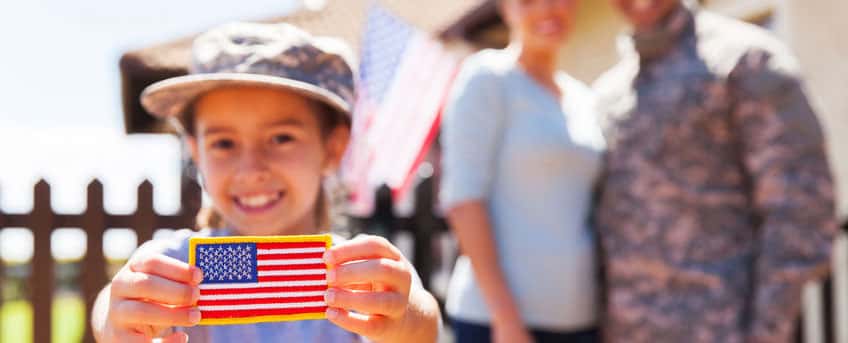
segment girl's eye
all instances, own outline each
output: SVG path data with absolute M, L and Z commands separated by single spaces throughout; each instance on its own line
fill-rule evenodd
M 282 144 L 287 143 L 293 140 L 292 136 L 288 134 L 277 134 L 272 137 L 272 142 L 275 144 Z
M 218 139 L 220 140 L 213 141 L 211 145 L 212 149 L 219 149 L 224 150 L 231 149 L 234 147 L 234 143 L 232 140 L 226 139 Z

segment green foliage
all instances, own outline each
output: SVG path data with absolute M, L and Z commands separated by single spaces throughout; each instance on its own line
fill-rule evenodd
M 52 343 L 76 343 L 81 341 L 86 323 L 85 305 L 80 297 L 64 295 L 54 298 L 52 313 Z M 32 323 L 33 317 L 32 308 L 29 302 L 24 300 L 16 300 L 5 302 L 0 310 L 0 334 L 2 343 L 27 343 L 32 342 Z

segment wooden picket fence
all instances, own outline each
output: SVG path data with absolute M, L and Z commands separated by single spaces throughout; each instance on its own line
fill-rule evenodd
M 53 296 L 56 284 L 51 246 L 51 234 L 58 228 L 81 228 L 86 234 L 88 247 L 81 263 L 80 287 L 86 310 L 86 315 L 90 314 L 95 299 L 98 293 L 107 282 L 107 263 L 102 249 L 104 232 L 109 228 L 130 228 L 134 230 L 140 244 L 151 239 L 157 228 L 182 228 L 193 227 L 201 202 L 201 188 L 193 181 L 184 180 L 181 195 L 182 208 L 174 215 L 157 214 L 153 207 L 153 185 L 146 180 L 137 187 L 137 207 L 133 213 L 121 215 L 108 213 L 104 208 L 102 183 L 96 180 L 87 185 L 87 209 L 81 214 L 59 214 L 54 212 L 51 206 L 51 186 L 43 180 L 35 184 L 32 212 L 20 214 L 3 213 L 0 208 L 0 229 L 10 227 L 25 227 L 32 231 L 34 238 L 34 248 L 28 285 L 33 312 L 33 342 L 51 342 L 51 316 Z M 447 226 L 442 218 L 433 213 L 434 189 L 432 179 L 427 179 L 415 188 L 416 208 L 411 218 L 394 218 L 390 206 L 377 206 L 378 210 L 370 218 L 351 218 L 351 224 L 363 232 L 369 232 L 369 228 L 380 227 L 386 229 L 375 233 L 391 235 L 405 230 L 413 239 L 412 260 L 425 286 L 429 289 L 435 266 L 433 239 L 447 232 Z M 837 314 L 848 315 L 848 308 L 840 309 L 834 295 L 839 293 L 842 298 L 848 297 L 848 248 L 848 239 L 843 236 L 840 240 L 840 259 L 835 265 L 836 283 L 833 278 L 816 285 L 814 315 L 803 318 L 798 323 L 806 322 L 798 333 L 798 342 L 837 342 L 840 331 L 844 340 L 848 334 L 846 328 L 841 328 L 836 320 L 846 321 Z M 4 265 L 0 260 L 0 309 L 3 305 L 2 292 L 3 281 L 5 277 Z M 83 342 L 94 342 L 87 320 Z M 442 266 L 453 261 L 441 261 Z M 810 327 L 815 331 L 811 336 Z
M 146 180 L 137 187 L 137 208 L 133 213 L 124 215 L 108 214 L 104 207 L 102 182 L 95 180 L 87 186 L 87 204 L 85 212 L 78 214 L 58 214 L 53 211 L 51 205 L 51 187 L 44 179 L 34 186 L 33 211 L 23 214 L 6 214 L 0 208 L 0 228 L 9 227 L 25 227 L 30 229 L 34 237 L 34 246 L 29 283 L 30 300 L 33 310 L 33 342 L 51 342 L 51 311 L 55 284 L 54 275 L 54 262 L 51 251 L 51 235 L 55 229 L 65 227 L 80 228 L 86 232 L 88 250 L 83 258 L 80 279 L 82 295 L 86 306 L 86 316 L 90 313 L 94 301 L 98 293 L 107 283 L 106 260 L 103 253 L 103 233 L 109 228 L 133 228 L 140 243 L 151 239 L 156 228 L 183 228 L 192 227 L 200 204 L 200 188 L 194 182 L 185 182 L 182 192 L 182 209 L 175 215 L 163 215 L 156 213 L 153 207 L 153 185 Z M 89 325 L 85 324 L 84 342 L 94 342 Z M 0 263 L 0 281 L 4 279 L 3 263 Z M 3 300 L 0 296 L 0 308 Z

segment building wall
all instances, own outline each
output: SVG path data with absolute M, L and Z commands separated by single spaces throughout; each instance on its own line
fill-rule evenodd
M 840 196 L 840 213 L 843 217 L 848 216 L 848 62 L 848 22 L 844 17 L 848 12 L 848 0 L 779 0 L 776 16 L 776 28 L 781 37 L 791 46 L 800 61 L 802 70 L 806 78 L 808 89 L 821 118 L 828 136 L 831 159 L 836 177 Z
M 564 49 L 560 63 L 561 67 L 572 75 L 586 82 L 591 82 L 612 65 L 617 60 L 616 38 L 619 34 L 626 31 L 626 25 L 608 0 L 581 1 L 581 7 L 571 40 Z M 703 0 L 703 7 L 709 10 L 742 19 L 758 21 L 771 13 L 774 8 L 774 0 Z M 819 0 L 825 2 L 828 0 Z
M 775 0 L 702 0 L 701 3 L 707 9 L 733 17 L 751 21 L 755 21 L 763 16 L 771 13 L 775 8 Z
M 593 0 L 589 1 L 582 1 L 572 37 L 564 49 L 560 63 L 561 67 L 575 77 L 586 82 L 591 82 L 616 62 L 618 55 L 616 49 L 616 38 L 625 28 L 624 23 L 607 0 Z

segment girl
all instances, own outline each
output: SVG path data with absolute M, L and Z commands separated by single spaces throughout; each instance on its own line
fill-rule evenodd
M 196 305 L 199 295 L 200 269 L 186 264 L 188 237 L 199 236 L 315 234 L 328 231 L 328 217 L 321 181 L 336 170 L 347 145 L 353 89 L 352 71 L 345 60 L 342 47 L 335 41 L 313 37 L 287 24 L 274 25 L 237 23 L 215 29 L 199 37 L 194 43 L 192 75 L 169 79 L 153 85 L 142 94 L 142 102 L 150 113 L 176 121 L 198 169 L 218 220 L 209 222 L 221 226 L 196 232 L 181 231 L 168 241 L 152 241 L 143 245 L 100 294 L 91 317 L 95 335 L 100 342 L 149 342 L 157 336 L 168 342 L 261 342 L 276 341 L 299 342 L 353 342 L 365 338 L 379 342 L 435 342 L 440 321 L 437 303 L 416 278 L 414 269 L 393 245 L 380 237 L 364 237 L 337 243 L 323 257 L 329 266 L 326 320 L 222 326 L 194 326 L 201 318 Z
M 506 49 L 483 51 L 467 59 L 454 85 L 443 128 L 443 168 L 441 200 L 464 255 L 457 262 L 449 287 L 446 307 L 459 342 L 591 342 L 597 340 L 598 288 L 593 234 L 588 222 L 593 186 L 599 170 L 604 143 L 593 109 L 593 95 L 585 85 L 557 69 L 560 48 L 569 36 L 578 0 L 500 0 L 499 7 L 510 32 L 510 44 Z

